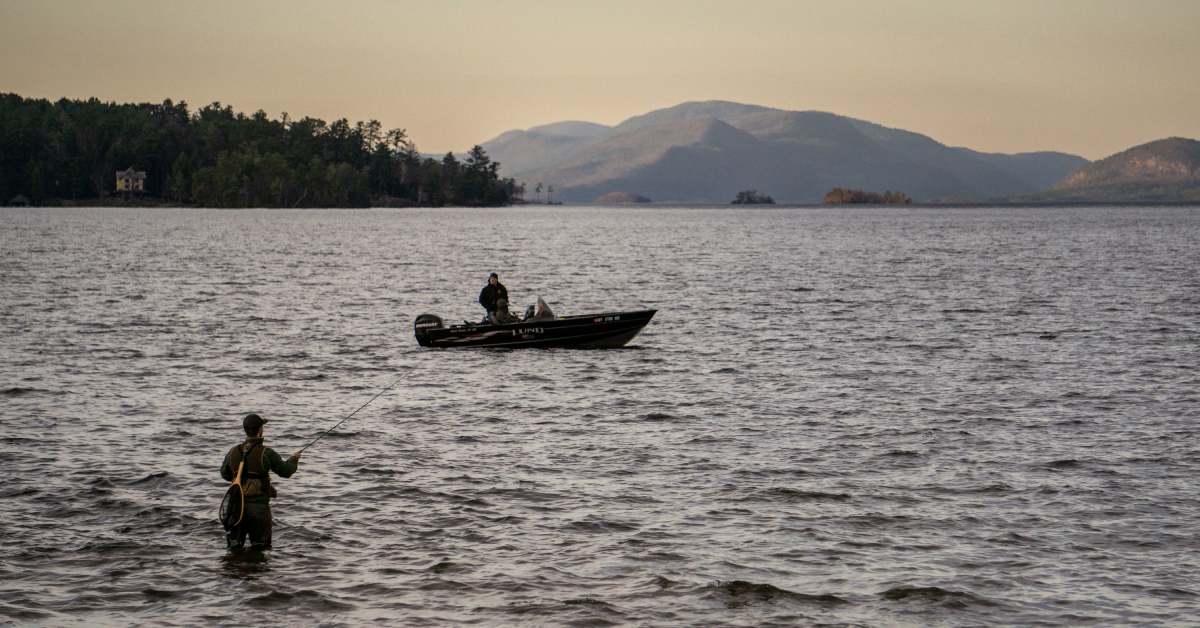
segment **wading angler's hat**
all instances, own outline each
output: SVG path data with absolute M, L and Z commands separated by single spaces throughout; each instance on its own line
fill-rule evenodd
M 243 420 L 243 428 L 249 431 L 255 431 L 268 421 L 256 413 L 250 413 L 245 416 Z

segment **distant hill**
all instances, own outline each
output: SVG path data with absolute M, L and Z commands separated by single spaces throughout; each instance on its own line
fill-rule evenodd
M 505 172 L 522 172 L 534 170 L 569 158 L 574 151 L 585 146 L 611 130 L 608 126 L 583 121 L 568 121 L 534 127 L 527 130 L 512 130 L 481 144 L 492 159 L 500 162 Z
M 830 188 L 902 189 L 918 201 L 947 199 L 980 200 L 1039 192 L 1087 162 L 1084 158 L 1058 153 L 989 154 L 944 145 L 926 136 L 826 112 L 785 110 L 723 101 L 690 102 L 630 118 L 613 127 L 576 122 L 552 124 L 523 131 L 511 131 L 482 144 L 491 157 L 502 164 L 503 174 L 531 184 L 539 181 L 556 187 L 556 197 L 569 202 L 586 202 L 610 192 L 634 190 L 658 200 L 725 203 L 740 190 L 756 189 L 782 202 L 818 203 Z
M 1048 191 L 1033 196 L 1034 200 L 1091 202 L 1200 202 L 1200 141 L 1185 138 L 1173 137 L 1136 146 L 1078 169 L 1061 180 Z
M 781 112 L 781 110 L 766 107 L 723 101 L 704 101 L 700 102 L 689 102 L 667 108 L 656 110 L 626 119 L 614 128 L 619 132 L 629 132 L 662 124 L 698 118 L 712 118 L 728 121 L 740 119 L 766 113 Z

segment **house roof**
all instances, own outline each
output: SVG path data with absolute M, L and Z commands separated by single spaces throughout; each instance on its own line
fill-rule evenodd
M 144 179 L 146 178 L 146 171 L 136 171 L 131 167 L 126 170 L 116 172 L 116 177 L 121 178 Z

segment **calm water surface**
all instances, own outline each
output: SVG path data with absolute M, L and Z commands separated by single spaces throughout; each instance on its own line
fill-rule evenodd
M 0 209 L 0 614 L 0 620 L 23 625 L 238 624 L 253 616 L 324 625 L 736 625 L 1193 624 L 1200 609 L 1200 447 L 1200 208 L 740 210 L 532 208 L 498 210 L 241 211 Z M 441 351 L 418 348 L 410 324 L 422 312 L 478 320 L 477 292 L 495 269 L 519 311 L 541 294 L 559 314 L 654 307 L 660 313 L 629 348 L 619 350 Z M 397 386 L 304 455 L 298 475 L 277 482 L 275 549 L 261 557 L 227 556 L 215 511 L 224 487 L 217 470 L 249 410 L 269 417 L 268 438 L 285 456 L 398 378 Z

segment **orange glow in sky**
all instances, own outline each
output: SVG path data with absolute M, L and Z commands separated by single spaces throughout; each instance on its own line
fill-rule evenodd
M 671 0 L 594 2 L 514 0 L 498 1 L 176 2 L 0 0 L 0 91 L 50 99 L 95 97 L 116 101 L 185 100 L 195 108 L 217 100 L 246 112 L 380 121 L 387 127 L 405 127 L 423 152 L 459 151 L 509 129 L 571 119 L 613 124 L 629 116 L 690 100 L 720 99 L 798 110 L 824 110 L 927 134 L 942 142 L 995 152 L 1061 150 L 1096 159 L 1146 141 L 1174 135 L 1200 138 L 1200 2 L 1177 0 L 848 1 L 844 2 Z

